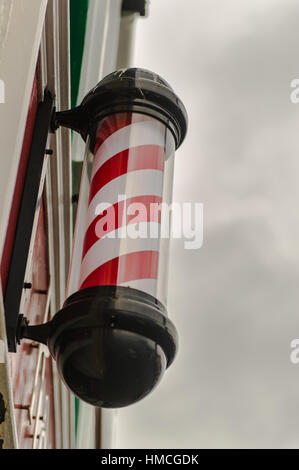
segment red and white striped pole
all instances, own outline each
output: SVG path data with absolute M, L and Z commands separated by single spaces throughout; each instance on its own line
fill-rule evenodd
M 112 115 L 102 120 L 99 125 L 96 137 L 87 212 L 85 225 L 86 229 L 83 245 L 79 283 L 75 290 L 102 285 L 113 285 L 126 286 L 140 290 L 153 296 L 166 303 L 165 282 L 158 283 L 164 280 L 162 267 L 167 265 L 167 254 L 160 252 L 161 212 L 154 209 L 160 206 L 165 196 L 165 178 L 172 180 L 174 149 L 174 139 L 164 124 L 149 116 L 135 113 L 123 113 Z M 131 224 L 142 224 L 141 233 L 145 237 L 131 238 L 127 227 Z M 78 217 L 78 223 L 82 224 L 82 219 Z M 150 237 L 153 233 L 157 234 L 156 238 Z M 108 206 L 105 211 L 100 208 Z M 70 281 L 74 274 L 70 273 Z M 168 183 L 167 188 L 172 187 Z
M 77 213 L 72 260 L 69 276 L 67 299 L 61 311 L 57 313 L 51 323 L 48 343 L 51 353 L 56 360 L 59 372 L 67 386 L 81 399 L 96 406 L 116 408 L 134 403 L 149 393 L 159 381 L 164 371 L 173 361 L 177 347 L 177 332 L 167 315 L 166 305 L 169 238 L 162 237 L 163 225 L 168 219 L 163 216 L 163 203 L 171 204 L 174 157 L 174 153 L 184 139 L 187 126 L 187 116 L 184 106 L 167 83 L 157 75 L 142 69 L 129 69 L 110 74 L 89 93 L 78 108 L 56 114 L 56 125 L 64 125 L 80 132 L 86 143 L 86 148 Z

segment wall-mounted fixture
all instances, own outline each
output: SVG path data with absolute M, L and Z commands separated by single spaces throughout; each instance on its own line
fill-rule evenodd
M 81 105 L 71 110 L 52 113 L 52 132 L 62 125 L 79 132 L 86 143 L 86 148 L 78 206 L 72 259 L 69 276 L 67 299 L 62 308 L 49 323 L 30 326 L 25 318 L 20 315 L 17 327 L 10 330 L 10 335 L 15 334 L 17 341 L 25 338 L 47 344 L 65 384 L 81 399 L 95 406 L 115 408 L 130 405 L 147 395 L 155 386 L 173 360 L 177 349 L 177 331 L 167 315 L 166 304 L 169 238 L 163 231 L 168 222 L 167 214 L 172 196 L 174 152 L 181 144 L 187 131 L 187 116 L 184 106 L 167 82 L 148 70 L 134 68 L 115 72 L 104 78 L 84 99 Z

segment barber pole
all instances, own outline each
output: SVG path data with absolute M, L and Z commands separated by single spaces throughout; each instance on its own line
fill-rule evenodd
M 174 139 L 164 124 L 148 116 L 135 113 L 121 113 L 107 117 L 99 123 L 92 157 L 93 161 L 87 210 L 83 208 L 86 215 L 86 230 L 83 243 L 80 277 L 77 290 L 100 285 L 119 285 L 139 289 L 165 302 L 166 298 L 165 288 L 161 292 L 161 287 L 165 285 L 163 268 L 167 263 L 167 253 L 161 253 L 162 249 L 160 235 L 161 213 L 159 209 L 162 202 L 168 195 L 164 193 L 172 187 L 164 184 L 167 176 L 172 180 L 174 149 Z M 71 272 L 70 279 L 77 276 Z M 78 218 L 77 223 L 81 225 L 82 221 Z M 88 175 L 84 175 L 84 179 L 88 179 Z M 86 162 L 90 159 L 88 154 Z
M 167 315 L 166 305 L 169 238 L 161 236 L 166 219 L 163 215 L 163 203 L 171 204 L 175 149 L 181 144 L 186 134 L 187 118 L 184 106 L 167 83 L 157 75 L 142 69 L 128 69 L 109 74 L 84 99 L 80 106 L 72 110 L 56 113 L 53 123 L 53 128 L 63 125 L 80 133 L 86 143 L 86 147 L 77 214 L 72 259 L 68 282 L 67 299 L 62 309 L 49 323 L 36 327 L 24 327 L 23 336 L 46 342 L 57 363 L 58 370 L 66 385 L 81 399 L 96 406 L 114 408 L 130 405 L 144 397 L 157 385 L 165 370 L 173 361 L 177 347 L 177 331 Z

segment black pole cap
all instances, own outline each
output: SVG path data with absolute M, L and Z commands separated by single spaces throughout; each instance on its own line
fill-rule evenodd
M 163 376 L 165 370 L 173 361 L 176 353 L 178 340 L 176 329 L 167 316 L 164 306 L 155 298 L 141 291 L 127 287 L 111 286 L 99 286 L 81 290 L 69 297 L 60 311 L 46 324 L 31 327 L 23 323 L 21 336 L 39 341 L 47 344 L 52 356 L 56 361 L 59 374 L 66 385 L 77 397 L 92 405 L 105 408 L 119 408 L 135 403 L 150 393 Z
M 147 2 L 148 4 L 147 0 L 123 0 L 122 3 L 122 12 L 135 12 L 140 14 L 140 16 L 146 16 L 148 7 Z
M 55 129 L 61 125 L 72 129 L 80 133 L 85 141 L 95 123 L 99 122 L 103 118 L 114 113 L 127 112 L 135 112 L 149 115 L 163 122 L 171 131 L 175 137 L 176 149 L 180 146 L 184 139 L 187 131 L 187 124 L 188 120 L 186 110 L 182 102 L 174 92 L 168 83 L 158 75 L 148 70 L 139 68 L 130 68 L 111 73 L 102 80 L 88 93 L 79 106 L 71 110 L 58 112 L 54 116 L 52 128 Z

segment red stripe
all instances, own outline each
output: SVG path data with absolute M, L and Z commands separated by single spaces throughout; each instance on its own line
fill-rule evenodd
M 100 122 L 98 127 L 95 146 L 94 151 L 94 155 L 98 149 L 107 138 L 118 130 L 131 124 L 132 117 L 132 113 L 121 113 L 119 114 L 113 114 L 105 118 Z
M 156 251 L 142 251 L 123 255 L 107 262 L 100 266 L 89 275 L 84 281 L 80 287 L 80 290 L 85 288 L 102 285 L 114 285 L 139 279 L 157 279 L 158 267 L 158 261 L 159 253 Z
M 144 121 L 153 119 L 145 115 L 139 114 L 133 113 L 135 114 L 129 113 L 120 113 L 116 114 L 113 114 L 105 118 L 100 122 L 98 127 L 95 146 L 94 150 L 94 154 L 95 154 L 104 141 L 114 133 L 122 128 L 127 126 L 133 123 L 138 122 Z
M 89 248 L 106 234 L 123 226 L 131 223 L 146 222 L 154 222 L 161 223 L 161 214 L 159 210 L 151 210 L 151 204 L 161 204 L 162 198 L 158 196 L 147 196 L 137 196 L 115 204 L 97 216 L 87 229 L 84 240 L 82 259 L 83 259 Z M 142 210 L 139 210 L 137 205 L 135 214 L 131 215 L 126 214 L 128 208 L 130 204 L 143 204 Z
M 146 145 L 131 148 L 120 152 L 105 162 L 99 169 L 94 176 L 91 183 L 89 199 L 89 204 L 96 193 L 100 191 L 101 188 L 114 179 L 129 172 L 139 170 L 150 169 L 164 171 L 165 150 L 164 147 L 153 145 Z

